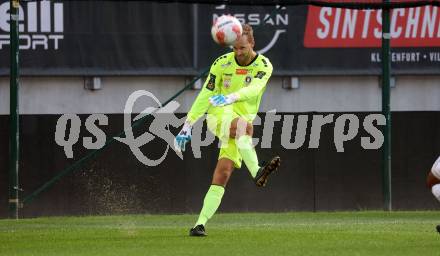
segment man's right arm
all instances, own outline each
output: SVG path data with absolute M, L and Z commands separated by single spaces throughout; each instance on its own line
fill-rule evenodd
M 220 93 L 220 89 L 219 84 L 220 84 L 221 74 L 218 70 L 215 63 L 211 68 L 210 72 L 206 80 L 202 89 L 198 95 L 189 112 L 187 116 L 187 121 L 192 125 L 201 117 L 205 114 L 210 106 L 209 102 L 209 98 L 212 96 Z
M 216 69 L 217 60 L 212 66 L 209 74 L 201 90 L 188 113 L 185 123 L 182 129 L 176 137 L 174 143 L 176 150 L 185 151 L 185 146 L 191 139 L 191 133 L 192 125 L 197 122 L 200 117 L 204 115 L 210 106 L 209 103 L 209 98 L 220 91 L 219 86 L 218 87 L 220 78 L 219 73 Z

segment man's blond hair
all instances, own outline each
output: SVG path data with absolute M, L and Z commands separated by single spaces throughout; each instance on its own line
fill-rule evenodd
M 245 24 L 242 26 L 243 30 L 242 36 L 246 35 L 249 43 L 254 44 L 255 44 L 255 40 L 253 35 L 253 31 L 252 27 L 248 24 Z

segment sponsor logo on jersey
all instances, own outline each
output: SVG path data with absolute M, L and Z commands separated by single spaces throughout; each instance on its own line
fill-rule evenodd
M 232 61 L 231 63 L 230 61 L 226 63 L 221 65 L 222 68 L 226 68 L 232 65 Z
M 236 69 L 236 74 L 239 75 L 246 75 L 248 72 L 248 70 L 246 69 Z
M 231 86 L 232 74 L 224 74 L 223 77 L 223 85 L 225 88 L 229 88 Z
M 229 88 L 231 85 L 231 79 L 224 79 L 223 81 L 223 85 L 225 88 Z
M 215 88 L 216 76 L 214 74 L 210 73 L 209 81 L 208 82 L 206 86 L 207 89 L 213 91 Z
M 253 77 L 261 79 L 266 75 L 266 72 L 262 71 L 258 71 L 256 75 Z
M 252 81 L 252 77 L 253 76 L 250 75 L 246 76 L 245 81 L 245 86 L 248 86 Z

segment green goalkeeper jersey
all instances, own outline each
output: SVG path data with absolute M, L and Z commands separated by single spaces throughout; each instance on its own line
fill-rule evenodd
M 220 94 L 226 95 L 234 93 L 238 96 L 238 100 L 233 105 L 234 112 L 251 123 L 258 113 L 259 105 L 267 83 L 272 73 L 272 65 L 269 60 L 264 55 L 258 54 L 248 66 L 240 66 L 235 59 L 235 54 L 232 52 L 221 56 L 215 60 L 210 69 L 210 72 L 201 91 L 197 97 L 190 110 L 186 120 L 193 124 L 206 113 L 211 114 L 221 114 L 221 107 L 214 107 L 209 104 L 209 97 Z

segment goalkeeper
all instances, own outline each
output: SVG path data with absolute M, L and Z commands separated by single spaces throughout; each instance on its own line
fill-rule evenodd
M 205 227 L 207 222 L 214 214 L 219 206 L 227 184 L 234 168 L 241 168 L 242 159 L 258 187 L 266 186 L 268 176 L 279 167 L 281 159 L 277 156 L 264 166 L 259 166 L 256 152 L 252 144 L 253 127 L 252 122 L 258 113 L 259 105 L 267 83 L 272 73 L 272 66 L 269 60 L 261 54 L 257 54 L 253 49 L 255 43 L 251 26 L 246 24 L 243 27 L 243 33 L 233 45 L 233 51 L 216 59 L 211 67 L 209 75 L 201 91 L 197 97 L 190 110 L 183 128 L 177 136 L 175 142 L 177 149 L 184 151 L 186 143 L 191 139 L 191 128 L 194 123 L 207 112 L 207 128 L 218 137 L 221 143 L 220 151 L 217 164 L 214 171 L 211 185 L 204 199 L 203 206 L 196 224 L 190 231 L 190 236 L 206 236 Z

